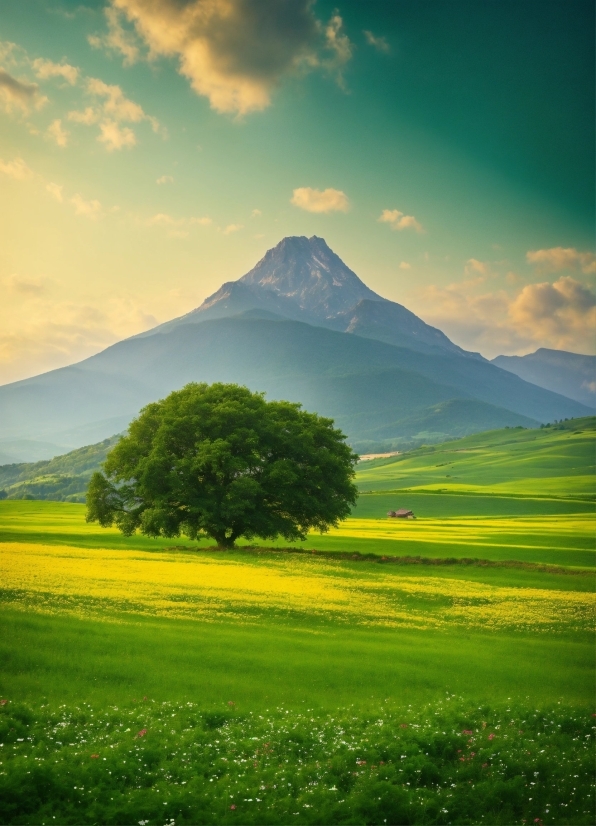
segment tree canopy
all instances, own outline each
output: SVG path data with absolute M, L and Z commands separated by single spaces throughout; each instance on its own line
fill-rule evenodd
M 299 404 L 282 401 L 266 402 L 263 395 L 234 384 L 190 384 L 161 401 L 146 406 L 105 460 L 103 473 L 94 473 L 87 493 L 87 521 L 96 521 L 106 528 L 115 524 L 127 536 L 138 530 L 145 535 L 171 537 L 182 534 L 192 539 L 210 536 L 223 548 L 231 548 L 239 537 L 270 539 L 280 536 L 288 540 L 304 539 L 309 530 L 325 531 L 347 517 L 358 493 L 353 480 L 357 455 L 349 448 L 341 431 L 333 427 L 333 420 L 303 410 Z

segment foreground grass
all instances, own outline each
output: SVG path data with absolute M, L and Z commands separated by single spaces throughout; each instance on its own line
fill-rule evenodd
M 0 709 L 0 821 L 8 824 L 142 824 L 330 824 L 590 824 L 595 822 L 593 768 L 594 715 L 558 704 L 550 708 L 473 706 L 448 695 L 430 706 L 396 710 L 386 703 L 365 714 L 341 707 L 331 715 L 323 715 L 308 707 L 299 712 L 281 707 L 259 714 L 237 712 L 234 701 L 206 713 L 197 703 L 148 702 L 97 709 L 87 704 L 34 707 L 8 703 Z

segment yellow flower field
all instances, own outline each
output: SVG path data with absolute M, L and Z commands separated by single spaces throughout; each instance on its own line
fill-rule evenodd
M 589 593 L 489 585 L 460 578 L 409 575 L 390 566 L 339 563 L 332 560 L 295 555 L 237 556 L 176 552 L 153 552 L 93 549 L 21 543 L 0 544 L 0 571 L 5 603 L 28 610 L 117 618 L 124 613 L 204 620 L 231 617 L 247 622 L 273 616 L 391 627 L 432 628 L 455 626 L 556 630 L 568 627 L 587 629 L 593 627 L 596 597 Z

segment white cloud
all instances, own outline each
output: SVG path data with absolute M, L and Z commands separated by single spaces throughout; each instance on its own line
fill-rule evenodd
M 183 4 L 175 0 L 111 0 L 112 17 L 108 16 L 108 34 L 103 38 L 95 36 L 91 43 L 119 51 L 129 63 L 140 58 L 139 42 L 148 48 L 147 60 L 165 57 L 177 59 L 179 73 L 188 79 L 195 92 L 208 98 L 212 108 L 219 112 L 241 115 L 265 109 L 270 104 L 273 91 L 285 75 L 319 67 L 339 73 L 351 56 L 351 44 L 342 29 L 342 20 L 336 12 L 326 27 L 314 16 L 312 0 L 213 0 L 189 0 Z M 122 19 L 133 25 L 138 41 L 122 27 Z
M 174 178 L 172 176 L 166 175 L 161 175 L 156 181 L 157 185 L 162 185 L 174 182 Z
M 91 200 L 87 201 L 78 194 L 75 194 L 70 200 L 71 204 L 74 206 L 76 214 L 86 217 L 93 220 L 98 218 L 101 214 L 102 210 L 101 203 L 97 200 Z
M 88 78 L 87 83 L 87 89 L 88 93 L 97 97 L 103 98 L 102 110 L 105 115 L 118 121 L 138 123 L 144 120 L 150 121 L 155 132 L 160 127 L 156 119 L 146 114 L 141 106 L 125 96 L 120 86 L 107 84 L 98 78 Z
M 430 286 L 418 291 L 412 303 L 412 309 L 427 321 L 443 330 L 458 344 L 468 349 L 479 350 L 486 356 L 491 357 L 501 354 L 525 353 L 541 346 L 578 352 L 595 352 L 594 331 L 596 324 L 596 295 L 584 284 L 569 276 L 563 276 L 553 283 L 545 282 L 526 285 L 512 295 L 503 290 L 478 294 L 477 289 L 485 279 L 480 274 L 477 278 L 451 284 L 446 287 Z
M 378 219 L 379 222 L 388 223 L 393 230 L 402 231 L 408 229 L 412 229 L 419 233 L 423 231 L 421 224 L 416 220 L 414 216 L 409 216 L 396 209 L 392 210 L 386 209 L 382 211 L 381 215 Z
M 71 85 L 76 85 L 78 78 L 79 72 L 78 68 L 66 63 L 54 63 L 53 61 L 41 58 L 38 58 L 33 61 L 32 65 L 36 75 L 39 79 L 43 80 L 54 77 L 61 77 Z
M 402 261 L 399 266 L 401 270 L 410 270 L 411 268 L 411 264 L 405 261 Z
M 488 263 L 472 258 L 467 261 L 465 266 L 464 271 L 466 275 L 471 275 L 476 274 L 484 276 L 488 275 L 490 267 Z
M 574 248 L 569 248 L 555 247 L 557 248 L 544 249 L 527 252 L 526 259 L 528 263 L 535 266 L 539 272 L 557 272 L 563 270 L 576 270 L 580 269 L 583 273 L 589 274 L 596 273 L 596 254 L 589 252 L 580 252 Z
M 253 209 L 251 215 L 252 218 L 261 217 L 262 215 L 262 211 L 259 209 Z
M 145 221 L 146 226 L 161 226 L 171 228 L 169 233 L 170 237 L 185 237 L 189 234 L 182 228 L 187 227 L 191 227 L 194 225 L 207 226 L 213 223 L 211 218 L 207 216 L 201 217 L 179 218 L 177 219 L 166 213 L 158 213 Z
M 147 224 L 149 226 L 153 226 L 158 225 L 167 226 L 176 224 L 177 222 L 174 218 L 167 214 L 159 213 L 148 219 Z
M 42 108 L 48 101 L 47 97 L 40 95 L 38 85 L 24 81 L 19 80 L 0 67 L 0 100 L 3 104 L 6 111 L 9 113 L 16 109 L 20 110 L 22 114 L 27 114 L 31 108 L 38 109 Z
M 61 119 L 55 119 L 50 125 L 47 130 L 47 134 L 58 146 L 63 148 L 67 146 L 68 142 L 68 137 L 70 133 L 62 128 L 62 123 Z
M 229 224 L 223 231 L 223 235 L 228 235 L 243 229 L 243 225 L 241 224 Z
M 33 177 L 33 171 L 30 169 L 22 158 L 19 157 L 9 162 L 5 162 L 0 159 L 0 172 L 16 180 L 25 180 Z
M 71 110 L 67 116 L 69 121 L 89 126 L 99 123 L 99 132 L 97 140 L 102 143 L 109 152 L 135 146 L 138 141 L 134 132 L 130 127 L 122 127 L 122 123 L 139 123 L 144 121 L 149 122 L 154 132 L 158 132 L 160 128 L 158 120 L 145 112 L 141 105 L 127 98 L 120 86 L 108 84 L 97 78 L 87 78 L 85 85 L 86 93 L 99 100 L 92 106 L 88 106 L 83 110 Z
M 293 195 L 291 199 L 292 204 L 304 210 L 314 213 L 329 213 L 335 211 L 347 212 L 349 208 L 349 199 L 343 191 L 330 188 L 323 190 L 323 191 L 309 187 L 301 187 L 293 190 Z
M 135 41 L 134 35 L 124 29 L 122 25 L 120 13 L 117 8 L 107 6 L 104 11 L 107 20 L 108 32 L 104 35 L 90 35 L 87 39 L 91 46 L 95 48 L 104 48 L 110 51 L 115 51 L 120 53 L 124 58 L 123 62 L 125 66 L 129 66 L 138 61 L 140 54 L 139 48 Z
M 364 30 L 365 39 L 368 45 L 369 45 L 381 52 L 388 53 L 390 49 L 389 45 L 385 37 L 381 36 L 376 36 L 370 31 Z
M 61 203 L 64 201 L 63 195 L 63 186 L 50 182 L 46 186 L 46 190 L 51 194 L 54 199 Z
M 107 120 L 100 124 L 100 133 L 97 140 L 105 145 L 108 152 L 119 150 L 125 147 L 130 148 L 136 145 L 136 136 L 132 129 L 128 127 L 120 127 L 115 121 Z
M 70 121 L 86 125 L 91 125 L 97 122 L 100 118 L 100 113 L 92 107 L 87 107 L 82 111 L 70 111 L 67 116 L 69 121 Z

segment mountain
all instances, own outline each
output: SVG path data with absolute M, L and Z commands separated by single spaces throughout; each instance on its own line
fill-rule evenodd
M 499 356 L 492 360 L 493 364 L 517 375 L 526 381 L 568 397 L 596 409 L 596 356 L 591 356 L 556 350 L 541 348 L 534 352 L 523 357 L 513 356 Z
M 121 432 L 142 406 L 191 381 L 238 382 L 273 397 L 299 401 L 308 409 L 333 417 L 355 446 L 388 440 L 401 444 L 431 441 L 433 432 L 442 438 L 503 426 L 537 426 L 539 422 L 585 415 L 592 411 L 577 402 L 530 384 L 474 354 L 466 353 L 400 305 L 384 300 L 368 289 L 320 239 L 285 239 L 242 279 L 225 286 L 193 313 L 121 342 L 80 363 L 0 387 L 0 427 L 3 441 L 29 439 L 77 447 Z
M 206 299 L 201 306 L 182 317 L 166 323 L 143 334 L 145 336 L 168 331 L 180 325 L 231 316 L 253 310 L 263 310 L 283 317 L 383 341 L 423 352 L 448 351 L 479 358 L 478 354 L 469 354 L 455 345 L 439 330 L 428 325 L 400 304 L 385 299 L 374 292 L 333 252 L 321 237 L 285 237 L 277 246 L 268 251 L 255 267 L 237 281 L 224 283 L 218 291 Z

